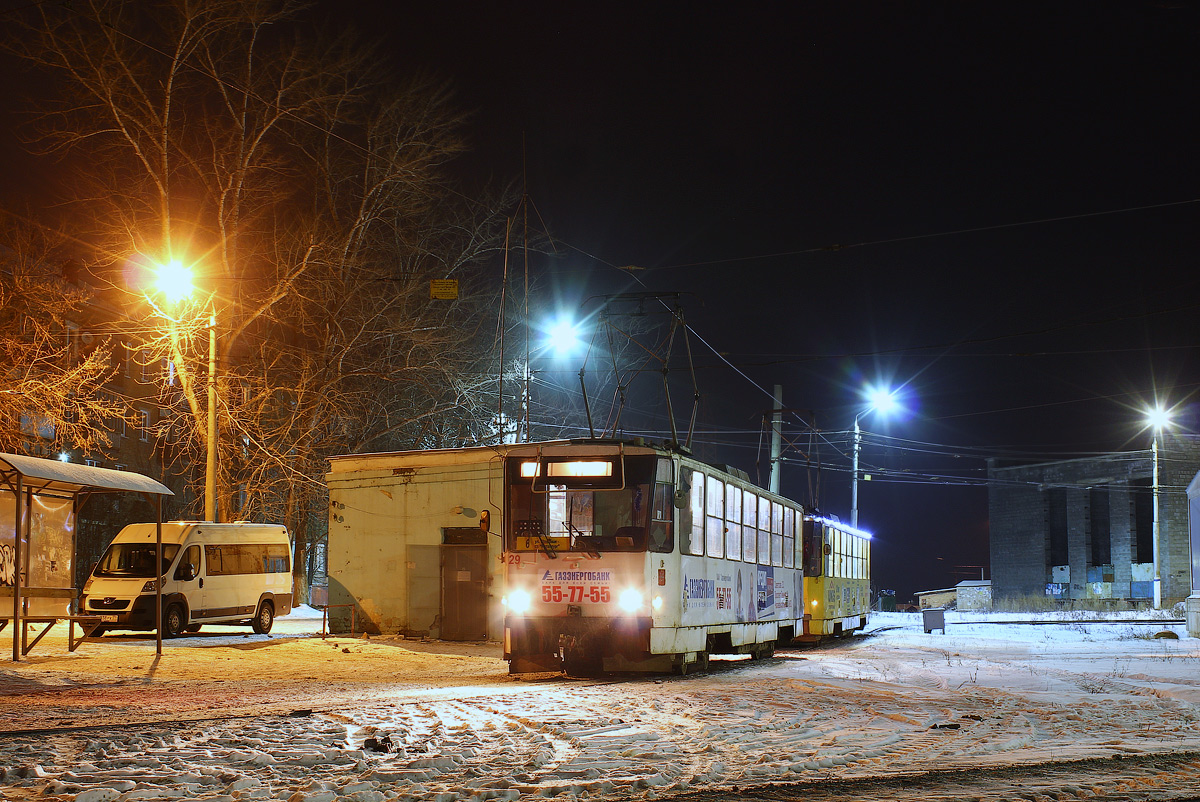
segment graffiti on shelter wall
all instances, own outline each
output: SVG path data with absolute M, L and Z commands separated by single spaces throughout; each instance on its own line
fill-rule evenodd
M 15 552 L 13 546 L 9 544 L 0 544 L 0 586 L 13 586 L 15 583 Z

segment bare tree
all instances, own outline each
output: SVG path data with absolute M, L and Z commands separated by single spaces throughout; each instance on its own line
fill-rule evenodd
M 42 107 L 36 145 L 74 162 L 75 225 L 96 250 L 95 260 L 127 284 L 141 314 L 161 327 L 145 337 L 149 358 L 165 355 L 173 369 L 167 380 L 188 414 L 181 453 L 191 462 L 206 450 L 208 415 L 217 415 L 222 517 L 278 517 L 303 534 L 323 493 L 324 458 L 334 453 L 422 444 L 437 438 L 467 442 L 484 405 L 476 387 L 491 356 L 485 321 L 494 303 L 481 265 L 502 239 L 504 193 L 482 202 L 453 189 L 445 165 L 464 148 L 459 133 L 463 121 L 444 86 L 428 80 L 397 87 L 378 70 L 385 58 L 350 35 L 324 36 L 304 28 L 297 3 L 247 0 L 165 0 L 134 4 L 109 0 L 82 0 L 67 11 L 43 4 L 21 47 L 23 57 L 57 75 L 65 93 Z M 173 259 L 194 266 L 202 293 L 171 307 L 149 288 L 151 268 Z M 210 326 L 217 332 L 218 409 L 207 409 L 205 347 Z M 463 292 L 457 301 L 431 301 L 430 278 L 458 278 Z
M 107 447 L 109 423 L 127 412 L 119 400 L 100 392 L 112 372 L 108 342 L 86 334 L 78 326 L 79 316 L 88 300 L 86 291 L 67 280 L 62 270 L 64 256 L 51 247 L 54 239 L 29 226 L 9 225 L 7 244 L 0 249 L 0 451 L 23 453 L 34 445 L 58 450 L 69 445 L 93 451 Z

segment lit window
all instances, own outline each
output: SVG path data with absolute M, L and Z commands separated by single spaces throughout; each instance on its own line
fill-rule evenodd
M 551 477 L 613 477 L 613 463 L 608 460 L 599 461 L 593 460 L 591 461 L 552 462 L 546 463 L 547 475 Z M 539 464 L 535 461 L 521 463 L 521 477 L 530 478 L 539 475 Z

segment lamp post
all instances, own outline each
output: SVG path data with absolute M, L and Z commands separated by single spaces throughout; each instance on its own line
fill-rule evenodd
M 861 447 L 861 431 L 859 421 L 862 415 L 872 411 L 877 411 L 886 414 L 893 410 L 897 404 L 894 391 L 880 388 L 868 390 L 867 397 L 870 404 L 855 415 L 853 425 L 852 474 L 851 527 L 858 528 L 858 498 L 859 458 Z
M 207 398 L 208 402 L 206 471 L 205 492 L 205 520 L 218 523 L 217 504 L 217 473 L 218 469 L 217 442 L 217 352 L 216 317 L 214 312 L 209 315 L 209 360 L 207 380 Z
M 1152 539 L 1154 574 L 1153 587 L 1153 601 L 1155 609 L 1161 609 L 1162 603 L 1160 520 L 1159 440 L 1162 430 L 1170 424 L 1171 420 L 1170 412 L 1159 405 L 1147 411 L 1146 420 L 1152 431 Z
M 217 522 L 217 471 L 218 467 L 217 444 L 217 349 L 215 306 L 210 312 L 207 326 L 209 334 L 209 356 L 207 382 L 207 443 L 205 493 L 205 521 Z M 156 285 L 170 303 L 177 303 L 191 296 L 194 290 L 191 270 L 178 261 L 174 260 L 158 268 Z M 172 327 L 175 322 L 172 318 Z
M 543 361 L 548 353 L 555 361 L 560 361 L 570 356 L 580 345 L 580 333 L 578 324 L 568 317 L 562 316 L 537 327 L 543 337 L 535 349 L 531 351 L 528 341 L 526 347 L 526 358 L 524 374 L 524 394 L 521 412 L 524 419 L 524 442 L 529 442 L 531 437 L 531 425 L 530 418 L 532 402 L 532 383 L 536 372 L 545 372 L 545 367 L 536 371 L 533 367 L 534 358 Z M 586 387 L 583 387 L 585 409 L 587 408 Z M 590 409 L 588 413 L 589 430 L 591 430 Z M 581 369 L 581 386 L 583 372 Z

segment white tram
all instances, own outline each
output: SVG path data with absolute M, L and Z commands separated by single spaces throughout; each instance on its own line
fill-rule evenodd
M 835 539 L 830 548 L 841 546 L 830 519 L 814 519 L 807 529 L 801 506 L 753 485 L 743 473 L 709 465 L 681 453 L 635 442 L 589 440 L 510 447 L 504 459 L 504 559 L 506 573 L 504 652 L 512 673 L 558 670 L 584 674 L 599 671 L 687 671 L 704 669 L 710 653 L 747 653 L 755 657 L 771 656 L 777 643 L 787 644 L 798 637 L 835 632 L 823 619 L 830 605 L 804 603 L 804 532 L 809 531 L 809 546 L 824 555 L 826 533 Z M 854 574 L 862 594 L 847 597 L 854 603 L 836 607 L 838 635 L 866 624 L 869 576 L 865 569 Z M 811 558 L 811 571 L 826 571 L 826 561 Z

